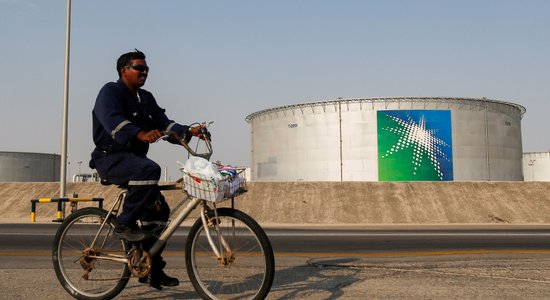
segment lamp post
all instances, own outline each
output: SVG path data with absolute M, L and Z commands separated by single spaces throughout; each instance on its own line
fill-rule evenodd
M 68 107 L 69 85 L 69 70 L 70 42 L 70 30 L 71 8 L 71 0 L 67 0 L 66 30 L 65 60 L 64 83 L 64 100 L 63 111 L 62 134 L 61 164 L 60 179 L 60 197 L 66 197 L 67 155 L 67 148 L 68 126 Z

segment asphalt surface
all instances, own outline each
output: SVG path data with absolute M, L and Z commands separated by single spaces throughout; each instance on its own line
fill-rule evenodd
M 276 257 L 276 275 L 269 299 L 550 299 L 550 265 L 549 228 L 533 226 L 509 226 L 493 228 L 489 226 L 441 227 L 420 226 L 416 228 L 405 228 L 376 226 L 359 228 L 306 229 L 270 228 L 266 230 L 274 246 Z M 59 284 L 51 266 L 50 250 L 55 224 L 30 224 L 20 225 L 0 225 L 0 299 L 72 299 Z M 167 273 L 181 279 L 181 286 L 157 291 L 138 283 L 134 278 L 117 299 L 198 299 L 185 273 L 185 265 L 179 241 L 166 250 L 168 265 Z M 185 230 L 177 233 L 183 238 L 174 240 L 184 240 Z
M 456 255 L 441 257 L 388 258 L 372 260 L 350 257 L 288 258 L 277 257 L 276 277 L 268 299 L 548 299 L 550 295 L 550 254 L 506 255 L 485 255 L 478 257 Z M 72 299 L 58 284 L 52 269 L 0 269 L 0 299 Z M 181 286 L 157 291 L 140 284 L 134 278 L 116 299 L 198 299 L 182 267 L 167 269 L 167 273 L 181 279 Z

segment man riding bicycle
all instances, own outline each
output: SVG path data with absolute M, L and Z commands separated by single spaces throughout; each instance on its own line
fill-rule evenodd
M 159 139 L 163 130 L 174 132 L 188 141 L 193 136 L 201 136 L 200 128 L 181 125 L 169 119 L 165 114 L 165 110 L 158 106 L 151 92 L 140 88 L 145 84 L 149 71 L 144 52 L 137 50 L 122 54 L 117 61 L 118 81 L 105 84 L 98 94 L 92 113 L 93 121 L 93 139 L 96 147 L 91 155 L 90 168 L 96 169 L 102 179 L 114 184 L 126 187 L 128 192 L 123 205 L 123 211 L 117 218 L 118 224 L 114 232 L 117 237 L 134 242 L 142 241 L 144 249 L 148 249 L 153 245 L 169 218 L 170 209 L 157 185 L 161 175 L 161 169 L 159 165 L 146 157 L 149 148 L 149 144 Z M 162 258 L 161 252 L 152 258 L 152 267 L 150 275 L 146 278 L 140 278 L 139 282 L 146 283 L 155 288 L 160 289 L 164 286 L 178 286 L 179 280 L 165 274 L 163 270 L 166 265 Z M 136 223 L 139 219 L 141 226 Z M 168 141 L 174 143 L 178 141 Z

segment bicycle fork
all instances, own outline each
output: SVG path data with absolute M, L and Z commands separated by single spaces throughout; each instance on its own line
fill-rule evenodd
M 207 213 L 205 209 L 205 205 L 201 205 L 201 220 L 203 224 L 203 227 L 209 243 L 221 266 L 226 266 L 234 261 L 234 255 L 232 250 L 229 244 L 228 244 L 221 231 L 220 226 L 219 219 L 215 205 L 213 210 L 214 212 L 214 218 L 207 219 Z M 210 233 L 210 229 L 212 226 L 216 230 L 217 240 L 217 246 Z M 232 228 L 234 235 L 234 225 Z

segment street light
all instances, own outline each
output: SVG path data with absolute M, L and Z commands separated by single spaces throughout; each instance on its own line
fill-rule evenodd
M 71 0 L 67 0 L 66 27 L 65 54 L 64 88 L 64 101 L 63 110 L 62 133 L 61 161 L 60 180 L 60 197 L 66 197 L 67 155 L 67 148 L 68 126 L 68 108 L 69 86 L 69 70 L 70 42 L 70 30 L 71 8 Z

